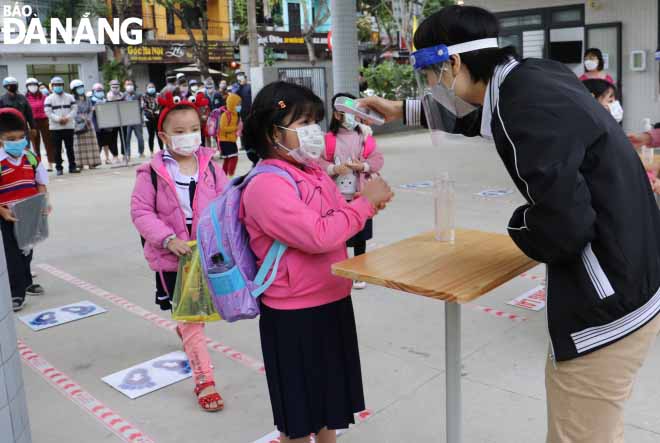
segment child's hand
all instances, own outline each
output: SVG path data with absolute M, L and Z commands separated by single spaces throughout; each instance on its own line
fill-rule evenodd
M 361 194 L 364 198 L 367 198 L 374 207 L 374 208 L 379 209 L 389 202 L 393 198 L 393 194 L 388 184 L 380 177 L 376 177 L 367 182 L 362 191 Z
M 49 203 L 48 206 L 42 211 L 42 215 L 47 216 L 49 216 L 52 212 L 52 207 Z
M 652 187 L 655 194 L 659 194 L 660 196 L 660 179 L 655 179 L 653 183 L 652 182 Z
M 177 238 L 173 238 L 175 239 L 170 240 L 167 245 L 167 249 L 178 257 L 181 257 L 192 253 L 191 249 L 186 242 Z
M 345 165 L 349 168 L 355 172 L 363 172 L 364 170 L 364 165 L 362 162 L 351 160 Z
M 640 134 L 630 133 L 628 135 L 628 139 L 636 149 L 640 148 L 642 146 L 649 146 L 652 141 L 651 135 L 645 132 Z
M 4 206 L 0 206 L 0 217 L 6 221 L 11 222 L 17 222 L 18 220 L 10 209 Z
M 333 170 L 336 175 L 345 175 L 350 174 L 352 170 L 348 164 L 342 164 L 338 165 L 335 165 Z

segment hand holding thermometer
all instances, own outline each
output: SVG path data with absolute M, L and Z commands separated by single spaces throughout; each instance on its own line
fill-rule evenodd
M 385 122 L 384 117 L 372 110 L 365 108 L 359 107 L 357 101 L 348 97 L 340 96 L 335 99 L 334 106 L 338 111 L 348 113 L 354 115 L 364 121 L 368 121 L 376 125 L 383 125 Z

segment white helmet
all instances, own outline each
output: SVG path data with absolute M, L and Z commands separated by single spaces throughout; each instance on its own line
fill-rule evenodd
M 3 88 L 4 86 L 13 85 L 17 85 L 18 83 L 15 77 L 7 77 L 3 79 Z
M 74 91 L 77 88 L 81 86 L 85 87 L 84 86 L 84 84 L 81 80 L 77 79 L 75 79 L 70 82 L 70 90 Z
M 26 81 L 26 86 L 33 85 L 38 85 L 39 83 L 39 81 L 35 78 L 28 78 Z

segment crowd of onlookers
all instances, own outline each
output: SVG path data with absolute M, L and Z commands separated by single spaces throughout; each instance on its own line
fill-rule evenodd
M 0 98 L 0 108 L 8 107 L 16 109 L 23 115 L 27 123 L 31 147 L 38 159 L 42 161 L 42 146 L 46 149 L 43 161 L 49 172 L 56 170 L 58 175 L 64 175 L 63 149 L 65 150 L 69 173 L 79 173 L 86 166 L 91 170 L 102 164 L 115 164 L 121 159 L 130 158 L 130 147 L 133 136 L 137 139 L 138 155 L 145 158 L 145 127 L 147 132 L 146 146 L 153 155 L 155 142 L 163 150 L 163 141 L 158 137 L 157 124 L 161 108 L 157 98 L 169 93 L 181 99 L 194 99 L 200 95 L 208 100 L 208 105 L 200 108 L 204 125 L 203 132 L 204 145 L 218 148 L 226 162 L 226 170 L 233 173 L 238 153 L 236 146 L 237 135 L 240 131 L 240 123 L 251 109 L 251 87 L 244 72 L 237 72 L 235 83 L 231 85 L 223 78 L 217 84 L 212 77 L 202 81 L 196 78 L 188 78 L 182 73 L 167 73 L 166 86 L 158 92 L 154 82 L 149 82 L 142 92 L 132 79 L 109 81 L 107 89 L 101 82 L 90 86 L 76 78 L 66 85 L 62 77 L 54 76 L 48 84 L 29 77 L 20 91 L 16 78 L 6 77 L 3 81 L 3 86 L 6 91 Z M 99 126 L 96 111 L 97 105 L 117 101 L 139 101 L 144 123 L 130 126 L 107 128 Z M 213 124 L 219 129 L 211 135 L 206 132 L 206 124 L 210 117 L 218 120 Z

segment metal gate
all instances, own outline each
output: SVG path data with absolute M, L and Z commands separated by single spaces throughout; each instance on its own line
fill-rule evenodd
M 308 68 L 278 68 L 278 78 L 279 80 L 304 86 L 310 89 L 319 97 L 323 100 L 324 104 L 328 105 L 327 91 L 327 87 L 325 75 L 325 68 L 321 67 L 310 67 Z

